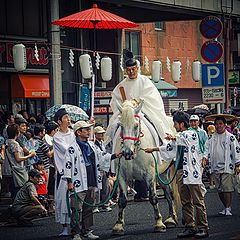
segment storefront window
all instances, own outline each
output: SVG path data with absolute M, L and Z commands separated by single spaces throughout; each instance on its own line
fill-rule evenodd
M 128 49 L 133 52 L 134 55 L 136 59 L 138 59 L 140 62 L 140 54 L 141 56 L 140 47 L 140 32 L 136 31 L 126 31 L 125 34 L 125 48 Z

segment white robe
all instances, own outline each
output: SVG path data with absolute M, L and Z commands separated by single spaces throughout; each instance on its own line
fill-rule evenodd
M 109 125 L 106 132 L 106 136 L 112 139 L 112 133 L 116 130 L 116 126 L 118 119 L 119 112 L 117 107 L 116 100 L 121 104 L 122 102 L 122 97 L 119 90 L 121 86 L 124 88 L 127 100 L 136 99 L 140 99 L 140 98 L 144 99 L 144 103 L 142 108 L 142 112 L 147 115 L 147 117 L 151 120 L 157 131 L 162 140 L 164 138 L 166 133 L 172 133 L 173 123 L 170 119 L 165 113 L 163 101 L 160 94 L 157 89 L 149 78 L 143 75 L 138 74 L 137 79 L 129 79 L 128 77 L 118 84 L 113 91 L 111 100 L 110 105 L 113 112 L 113 116 L 111 117 Z
M 224 135 L 225 138 L 224 143 L 225 143 L 224 147 L 225 149 L 223 159 L 224 157 L 224 162 L 225 164 L 224 169 L 224 173 L 226 173 L 233 174 L 235 165 L 236 164 L 240 163 L 240 147 L 238 142 L 234 135 L 230 133 L 227 131 L 225 131 L 225 137 Z M 208 139 L 205 145 L 206 150 L 205 153 L 204 157 L 209 160 L 209 166 L 210 172 L 214 172 L 216 170 L 214 167 L 214 163 L 211 156 L 212 156 L 213 152 L 217 150 L 218 149 L 216 145 L 216 143 L 217 133 L 214 133 L 211 138 Z
M 75 139 L 75 135 L 71 129 L 66 133 L 63 133 L 59 131 L 55 134 L 53 138 L 54 160 L 59 174 L 63 174 L 63 171 L 65 163 L 65 155 L 66 151 L 68 148 L 70 143 Z M 58 187 L 57 185 L 57 181 L 55 181 L 55 197 L 54 195 L 55 201 L 55 216 L 56 222 L 58 222 L 62 224 L 70 224 L 70 219 L 68 215 L 68 210 L 66 200 L 66 193 L 68 188 L 66 179 L 61 178 Z

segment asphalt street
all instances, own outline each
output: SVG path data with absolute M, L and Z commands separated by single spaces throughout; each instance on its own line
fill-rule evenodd
M 153 233 L 153 226 L 154 222 L 153 215 L 153 210 L 149 202 L 129 202 L 129 203 L 126 209 L 125 220 L 126 225 L 125 228 L 125 235 L 121 236 L 112 236 L 111 231 L 114 224 L 117 218 L 117 207 L 114 207 L 112 212 L 102 212 L 94 214 L 95 218 L 94 233 L 100 235 L 101 239 L 111 239 L 118 240 L 123 239 L 130 240 L 137 239 L 141 240 L 150 239 L 170 239 L 176 239 L 177 234 L 183 230 L 183 226 L 180 224 L 177 228 L 167 229 L 167 233 Z M 215 190 L 212 190 L 206 194 L 207 215 L 208 215 L 210 239 L 224 240 L 229 239 L 236 240 L 240 239 L 240 196 L 234 195 L 232 210 L 233 216 L 228 217 L 224 216 L 218 216 L 218 211 L 222 210 L 222 206 Z M 70 237 L 58 237 L 62 227 L 54 222 L 54 216 L 46 218 L 40 219 L 34 221 L 34 226 L 30 227 L 17 227 L 16 225 L 4 226 L 0 226 L 0 239 L 5 240 L 30 240 L 34 239 L 39 240 L 46 240 L 50 239 L 59 240 L 70 240 Z M 165 199 L 160 199 L 159 202 L 160 207 L 163 217 L 167 218 L 167 204 Z M 181 214 L 179 210 L 180 216 L 181 220 Z

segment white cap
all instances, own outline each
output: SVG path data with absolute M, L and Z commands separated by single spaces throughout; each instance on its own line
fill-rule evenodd
M 99 126 L 98 126 L 94 128 L 94 133 L 97 134 L 105 133 L 106 132 L 103 127 Z
M 75 132 L 80 129 L 84 128 L 88 128 L 94 125 L 89 123 L 88 123 L 84 121 L 80 121 L 76 122 L 73 126 L 73 128 L 74 132 Z
M 199 121 L 199 116 L 197 115 L 191 115 L 189 121 L 194 120 Z

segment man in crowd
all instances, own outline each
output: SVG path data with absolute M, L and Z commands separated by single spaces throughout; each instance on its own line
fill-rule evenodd
M 234 135 L 230 133 L 226 130 L 226 118 L 219 116 L 214 120 L 216 131 L 206 143 L 206 151 L 204 155 L 204 160 L 209 162 L 210 173 L 213 173 L 215 184 L 218 190 L 219 197 L 224 206 L 223 210 L 218 213 L 221 215 L 232 216 L 231 212 L 232 194 L 234 190 L 233 180 L 234 174 L 234 169 L 238 174 L 240 171 L 240 147 Z
M 50 163 L 49 161 L 50 159 L 53 155 L 53 150 L 50 150 L 48 146 L 44 140 L 43 139 L 45 135 L 45 128 L 43 125 L 37 124 L 34 128 L 34 138 L 33 138 L 35 142 L 36 150 L 37 157 L 44 163 L 44 171 L 45 169 L 47 176 L 47 180 L 49 177 L 49 173 Z
M 200 151 L 199 140 L 198 135 L 195 130 L 189 130 L 189 115 L 181 111 L 177 111 L 173 116 L 174 126 L 178 134 L 175 136 L 168 134 L 167 139 L 173 141 L 158 148 L 148 148 L 144 150 L 147 152 L 160 151 L 163 159 L 172 159 L 176 156 L 177 174 L 176 177 L 182 205 L 182 210 L 183 220 L 185 224 L 185 230 L 177 235 L 178 238 L 185 238 L 190 237 L 203 238 L 208 237 L 208 226 L 206 210 L 204 198 L 204 193 L 202 189 L 202 166 L 201 168 L 202 161 Z M 194 208 L 196 208 L 196 221 L 195 219 Z M 175 156 L 174 150 L 178 151 Z
M 29 226 L 33 225 L 32 220 L 39 217 L 39 215 L 46 215 L 47 211 L 37 198 L 38 196 L 35 185 L 39 182 L 41 175 L 36 169 L 32 169 L 29 173 L 29 181 L 24 184 L 17 194 L 12 206 L 11 210 L 12 214 L 17 220 L 18 224 L 22 226 Z
M 108 154 L 106 150 L 106 148 L 104 144 L 104 138 L 105 132 L 106 132 L 104 128 L 100 126 L 98 126 L 94 128 L 95 140 L 95 145 L 102 153 L 104 155 Z M 105 201 L 107 198 L 111 193 L 110 187 L 109 185 L 108 176 L 110 169 L 106 170 L 108 171 L 102 171 L 102 190 L 101 188 L 99 197 L 100 201 Z M 112 208 L 110 206 L 110 202 L 113 204 L 114 204 L 113 202 L 109 201 L 109 202 L 103 205 L 102 209 L 107 212 L 112 211 Z M 111 155 L 111 160 L 116 158 L 116 155 L 114 154 Z M 95 210 L 97 210 L 96 208 Z
M 68 224 L 70 224 L 70 219 L 68 215 L 67 205 L 66 201 L 67 185 L 67 180 L 62 178 L 63 172 L 64 167 L 66 163 L 65 156 L 66 151 L 68 148 L 70 143 L 75 140 L 75 136 L 73 131 L 69 127 L 71 124 L 71 119 L 66 110 L 64 109 L 59 109 L 56 113 L 54 117 L 54 121 L 59 124 L 59 129 L 53 137 L 53 142 L 54 156 L 55 164 L 57 169 L 57 173 L 55 197 L 55 216 L 56 222 L 61 223 L 63 227 L 63 231 L 59 234 L 62 236 L 68 235 Z
M 29 150 L 26 146 L 28 141 L 26 136 L 25 136 L 27 128 L 27 122 L 22 116 L 18 114 L 15 118 L 15 123 L 19 125 L 19 129 L 20 133 L 16 140 L 22 148 L 24 152 L 25 155 L 28 155 L 29 154 Z
M 79 198 L 90 204 L 94 204 L 95 192 L 95 188 L 102 189 L 102 178 L 101 171 L 109 171 L 112 155 L 107 153 L 104 154 L 93 142 L 88 141 L 90 133 L 90 127 L 94 125 L 83 121 L 79 121 L 74 124 L 73 128 L 76 138 L 70 144 L 65 156 L 66 161 L 63 178 L 66 178 L 68 183 L 68 190 L 71 191 L 75 190 Z M 91 228 L 93 224 L 93 207 L 81 202 L 76 202 L 74 195 L 70 193 L 71 208 L 72 212 L 71 219 L 72 226 L 71 233 L 74 240 L 81 240 L 80 233 L 81 232 L 83 236 L 89 239 L 97 239 L 100 237 L 93 234 Z M 76 214 L 78 215 L 78 219 L 76 219 Z

